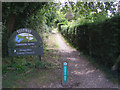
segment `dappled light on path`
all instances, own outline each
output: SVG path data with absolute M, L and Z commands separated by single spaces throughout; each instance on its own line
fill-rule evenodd
M 60 53 L 61 58 L 60 56 L 59 61 L 62 62 L 63 62 L 67 60 L 68 62 L 68 82 L 69 86 L 68 87 L 76 88 L 80 87 L 78 88 L 118 88 L 118 84 L 114 84 L 108 80 L 105 76 L 100 70 L 95 68 L 90 62 L 88 62 L 86 57 L 76 50 L 68 45 L 66 43 L 64 39 L 61 35 L 61 34 L 57 32 L 57 30 L 54 31 L 56 32 L 54 32 L 56 36 L 57 43 L 59 47 L 58 49 Z
M 70 72 L 75 74 L 78 75 L 83 75 L 92 73 L 96 70 L 90 70 L 92 71 L 88 70 L 90 71 L 84 72 L 80 71 L 82 72 L 76 71 Z

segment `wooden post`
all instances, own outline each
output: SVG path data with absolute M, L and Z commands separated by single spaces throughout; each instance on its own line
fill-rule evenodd
M 13 63 L 13 57 L 11 57 L 11 63 Z
M 92 55 L 91 48 L 91 36 L 89 36 L 89 55 L 91 56 Z
M 41 56 L 39 54 L 39 59 L 41 62 Z

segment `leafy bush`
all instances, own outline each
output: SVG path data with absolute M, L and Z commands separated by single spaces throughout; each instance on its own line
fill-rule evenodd
M 120 16 L 116 16 L 114 17 L 106 20 L 102 20 L 102 22 L 92 23 L 85 23 L 85 22 L 79 25 L 73 26 L 62 25 L 61 27 L 59 26 L 61 34 L 74 46 L 79 50 L 83 52 L 85 52 L 83 53 L 91 56 L 91 57 L 96 58 L 97 61 L 96 62 L 100 64 L 102 64 L 107 67 L 111 68 L 116 61 L 117 58 L 120 53 L 119 48 L 120 50 L 120 29 L 119 31 L 120 26 L 118 22 L 120 22 Z
M 65 23 L 58 23 L 57 25 L 59 32 L 61 29 L 61 25 L 65 25 Z
M 6 60 L 8 61 L 4 61 L 5 65 L 4 63 L 2 67 L 2 72 L 3 74 L 8 72 L 9 71 L 13 70 L 12 71 L 20 72 L 24 72 L 28 70 L 29 68 L 35 66 L 33 64 L 27 61 L 23 58 L 16 57 L 18 58 L 13 60 L 15 60 L 15 62 L 14 63 L 8 62 L 10 61 L 7 57 Z M 4 60 L 5 60 L 5 59 L 4 58 Z M 22 59 L 22 60 L 21 61 L 21 59 Z

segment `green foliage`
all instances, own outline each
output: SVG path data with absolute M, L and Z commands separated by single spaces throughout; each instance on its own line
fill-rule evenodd
M 47 68 L 48 69 L 53 67 L 54 65 L 53 64 L 48 62 L 43 59 L 42 60 L 41 62 L 38 57 L 32 56 L 22 56 L 24 57 L 16 56 L 18 57 L 14 58 L 14 62 L 12 64 L 10 58 L 6 58 L 2 59 L 4 60 L 2 67 L 2 71 L 3 75 L 5 75 L 9 73 L 10 71 L 18 73 L 22 73 L 21 74 L 26 72 L 30 70 L 31 69 L 37 69 L 35 68 L 40 69 L 46 69 Z
M 56 65 L 47 61 L 47 59 L 49 56 L 46 58 L 46 55 L 45 56 L 43 54 L 42 61 L 41 62 L 39 61 L 38 57 L 35 57 L 35 56 L 23 56 L 23 57 L 18 56 L 18 57 L 14 58 L 14 63 L 11 64 L 11 62 L 10 62 L 10 58 L 4 58 L 3 61 L 5 61 L 2 63 L 2 75 L 3 77 L 2 77 L 3 82 L 2 82 L 3 88 L 15 88 L 15 87 L 18 87 L 18 86 L 21 87 L 20 85 L 22 85 L 22 83 L 21 84 L 18 81 L 21 81 L 22 79 L 25 82 L 34 77 L 36 78 L 36 77 L 40 77 L 40 81 L 42 76 L 44 77 L 45 75 L 48 75 L 48 76 L 46 76 L 47 77 L 50 76 L 47 74 L 50 73 L 52 69 L 54 70 L 53 67 Z M 22 87 L 26 87 L 26 86 L 22 86 Z M 41 77 L 39 76 L 42 75 Z M 28 83 L 26 83 L 28 85 Z M 40 70 L 37 70 L 40 69 Z M 50 69 L 50 70 L 47 70 Z M 50 71 L 50 72 L 47 72 Z M 36 76 L 36 75 L 38 75 Z M 46 80 L 46 78 L 45 79 Z M 52 56 L 53 57 L 53 56 Z M 25 80 L 25 81 L 24 80 Z M 44 80 L 43 81 L 44 81 Z M 25 84 L 24 85 L 25 85 Z
M 59 32 L 61 29 L 61 25 L 65 25 L 65 23 L 58 23 L 57 25 Z
M 84 24 L 76 25 L 71 26 L 63 25 L 62 24 L 61 29 L 60 31 L 63 36 L 74 46 L 79 50 L 83 52 L 85 53 L 83 54 L 89 55 L 97 60 L 96 62 L 110 68 L 111 70 L 111 68 L 116 61 L 117 58 L 120 53 L 119 50 L 120 40 L 119 35 L 120 35 L 119 26 L 120 26 L 118 22 L 119 22 L 120 18 L 120 16 L 116 16 L 110 19 L 100 21 L 102 22 L 92 23 L 85 23 L 84 21 Z
M 36 28 L 38 28 L 38 24 L 35 24 L 38 22 L 34 20 L 39 19 L 35 17 L 34 17 L 36 13 L 39 9 L 42 9 L 43 5 L 48 4 L 44 2 L 40 3 L 23 2 L 3 2 L 2 5 L 2 20 L 3 24 L 2 33 L 3 38 L 2 39 L 3 43 L 2 41 L 2 57 L 4 57 L 8 56 L 8 51 L 7 46 L 8 48 L 7 44 L 8 40 L 9 39 L 11 34 L 18 29 L 23 28 L 29 28 L 33 29 L 37 31 Z M 42 18 L 41 22 L 43 20 Z
M 51 63 L 45 62 L 47 61 L 40 61 L 38 60 L 35 64 L 35 68 L 40 69 L 46 69 L 47 68 L 48 69 L 53 67 L 54 65 Z
M 30 28 L 34 30 L 38 33 L 40 33 L 41 36 L 43 40 L 43 44 L 45 44 L 44 40 L 45 40 L 47 36 L 44 37 L 43 32 L 47 33 L 51 32 L 52 29 L 49 27 L 53 26 L 54 20 L 56 17 L 56 13 L 55 13 L 57 8 L 58 8 L 57 4 L 55 4 L 51 2 L 47 3 L 48 2 L 38 2 L 40 3 L 34 2 L 35 3 L 31 2 L 19 2 L 21 3 L 15 2 L 3 2 L 2 8 L 3 12 L 2 14 L 3 20 L 2 19 L 3 24 L 2 33 L 3 38 L 2 39 L 3 43 L 2 41 L 2 56 L 4 57 L 8 56 L 8 48 L 7 43 L 9 39 L 13 32 L 17 30 L 17 29 L 24 28 Z M 55 8 L 52 7 L 56 6 L 55 7 Z
M 43 69 L 46 68 L 45 63 L 46 62 L 40 61 L 42 62 L 38 61 L 37 61 L 35 65 L 35 68 Z
M 6 72 L 6 74 L 10 71 L 18 72 L 22 72 L 22 73 L 26 72 L 29 68 L 34 66 L 35 65 L 30 62 L 25 59 L 27 58 L 21 57 L 22 58 L 17 57 L 19 58 L 14 58 L 14 63 L 12 63 L 11 64 L 10 59 L 7 58 L 5 59 L 6 58 L 2 59 L 6 61 L 2 62 L 6 64 L 3 64 L 2 69 L 2 73 L 5 74 Z
M 65 17 L 65 14 L 61 13 L 63 12 L 57 11 L 56 12 L 56 16 L 58 16 L 54 19 L 55 27 L 61 24 L 57 24 L 59 23 L 63 24 L 61 23 L 66 24 L 68 23 L 68 21 Z

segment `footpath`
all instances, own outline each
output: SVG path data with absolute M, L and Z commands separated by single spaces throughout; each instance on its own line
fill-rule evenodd
M 86 60 L 85 56 L 84 56 L 79 52 L 68 45 L 66 43 L 61 35 L 61 34 L 58 33 L 56 29 L 54 32 L 57 38 L 57 42 L 59 47 L 60 55 L 59 61 L 62 62 L 65 60 L 69 61 L 68 62 L 68 86 L 66 87 L 77 88 L 118 88 L 120 85 L 116 84 L 114 84 L 108 80 L 102 72 L 91 64 L 91 63 Z

